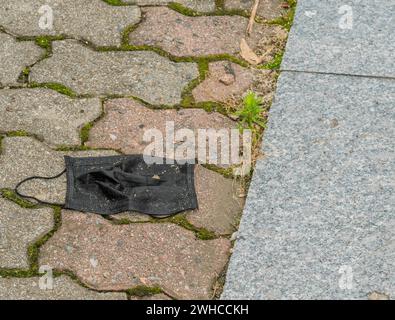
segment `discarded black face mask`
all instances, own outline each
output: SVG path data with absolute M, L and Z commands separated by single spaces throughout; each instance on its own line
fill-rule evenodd
M 83 158 L 74 158 L 65 156 L 66 170 L 54 177 L 31 177 L 21 182 L 16 186 L 15 191 L 20 197 L 32 199 L 40 203 L 51 204 L 35 198 L 21 194 L 18 189 L 25 181 L 37 179 L 56 179 L 66 172 L 67 176 L 67 192 L 64 208 L 85 212 L 97 213 L 104 215 L 114 214 L 126 211 L 133 211 L 153 215 L 170 215 L 183 211 L 197 208 L 197 200 L 194 185 L 194 164 L 147 164 L 142 155 L 129 155 L 127 156 L 115 156 Z

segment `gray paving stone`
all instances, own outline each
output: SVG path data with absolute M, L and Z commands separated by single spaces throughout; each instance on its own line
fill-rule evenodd
M 0 299 L 3 300 L 126 300 L 127 298 L 125 293 L 115 293 L 117 292 L 102 293 L 90 290 L 81 286 L 66 276 L 61 276 L 53 279 L 53 290 L 48 289 L 46 290 L 40 289 L 39 285 L 40 277 L 28 278 L 0 278 Z
M 124 3 L 127 3 L 141 5 L 143 6 L 148 5 L 166 5 L 172 3 L 178 3 L 190 9 L 201 12 L 212 12 L 216 10 L 215 0 L 123 0 Z
M 0 188 L 14 188 L 18 182 L 31 176 L 43 176 L 48 177 L 56 175 L 64 170 L 64 155 L 68 155 L 78 157 L 116 155 L 115 151 L 89 151 L 67 152 L 54 151 L 46 145 L 30 137 L 5 137 L 2 142 L 2 148 L 0 156 L 0 172 L 6 172 L 0 176 Z M 53 203 L 58 203 L 63 204 L 65 200 L 66 188 L 66 176 L 64 175 L 59 178 L 52 180 L 38 180 L 30 181 L 20 187 L 20 191 L 27 195 L 32 195 L 38 199 Z
M 325 0 L 321 1 L 309 0 L 299 0 L 294 24 L 290 34 L 286 52 L 281 69 L 287 70 L 310 71 L 317 72 L 389 77 L 395 77 L 395 34 L 394 30 L 395 20 L 395 0 L 372 0 L 368 1 L 352 0 L 346 2 L 342 0 Z M 343 11 L 352 9 L 352 28 L 347 30 L 344 19 L 350 11 Z
M 21 0 L 17 1 L 3 1 L 0 10 L 0 25 L 9 31 L 20 36 L 65 35 L 78 39 L 88 40 L 96 45 L 103 46 L 116 46 L 121 44 L 121 33 L 128 26 L 139 22 L 141 17 L 141 10 L 136 6 L 111 6 L 101 0 L 48 0 L 44 1 L 30 0 Z M 48 9 L 52 10 L 53 20 L 52 27 L 46 18 L 49 13 Z
M 264 138 L 264 158 L 258 162 L 254 175 L 234 252 L 231 260 L 224 292 L 222 299 L 367 299 L 375 292 L 393 299 L 395 295 L 395 234 L 394 195 L 395 167 L 394 154 L 395 120 L 394 106 L 395 96 L 395 80 L 283 72 L 279 81 L 276 101 L 270 111 L 269 126 Z
M 0 90 L 0 112 L 3 116 L 0 120 L 0 131 L 6 132 L 11 131 L 22 130 L 36 135 L 47 142 L 57 145 L 81 145 L 80 130 L 83 125 L 98 118 L 101 114 L 101 102 L 99 98 L 87 99 L 72 99 L 55 91 L 47 89 L 25 89 L 11 90 Z
M 17 85 L 19 76 L 26 66 L 28 66 L 34 63 L 46 52 L 31 41 L 16 41 L 12 36 L 0 32 L 0 40 L 1 44 L 0 49 L 0 86 L 4 87 L 5 86 Z
M 33 209 L 26 209 L 19 206 L 12 202 L 0 197 L 0 268 L 20 268 L 25 269 L 29 267 L 27 254 L 28 246 L 51 230 L 54 224 L 53 217 L 53 212 L 51 208 Z
M 197 64 L 193 63 L 175 63 L 153 52 L 143 51 L 123 52 L 125 51 L 97 52 L 72 40 L 53 42 L 53 55 L 33 66 L 30 77 L 32 82 L 55 82 L 60 83 L 70 88 L 79 94 L 110 95 L 114 94 L 136 96 L 152 104 L 159 105 L 163 104 L 172 105 L 180 102 L 182 90 L 190 81 L 198 76 Z

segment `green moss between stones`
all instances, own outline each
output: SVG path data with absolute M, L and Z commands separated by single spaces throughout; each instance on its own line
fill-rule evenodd
M 37 37 L 35 41 L 37 45 L 45 49 L 49 49 L 51 46 L 51 41 L 46 37 Z
M 51 50 L 52 48 L 52 41 L 58 41 L 66 39 L 67 38 L 63 35 L 59 35 L 57 36 L 43 36 L 35 37 L 34 40 L 37 45 L 47 50 Z M 28 40 L 29 38 L 25 39 Z
M 230 178 L 228 179 L 234 178 L 233 172 L 233 168 L 232 167 L 226 168 L 219 167 L 215 165 L 211 164 L 202 164 L 203 167 L 207 169 L 215 172 L 219 174 L 220 174 L 226 178 Z
M 21 207 L 24 208 L 31 209 L 35 209 L 39 207 L 37 205 L 22 198 L 17 195 L 14 190 L 13 190 L 5 188 L 4 189 L 0 189 L 0 193 L 2 196 L 4 198 L 15 203 Z
M 258 67 L 260 69 L 265 69 L 276 70 L 280 69 L 285 49 L 275 55 L 275 57 L 269 62 L 265 64 Z
M 93 128 L 94 122 L 90 122 L 86 124 L 82 127 L 80 134 L 80 137 L 82 145 L 84 145 L 89 139 L 90 130 Z
M 130 25 L 123 30 L 121 36 L 121 46 L 128 46 L 129 44 L 129 37 L 130 33 L 131 33 L 137 28 L 139 24 L 134 24 Z
M 76 98 L 78 95 L 71 89 L 61 84 L 57 83 L 47 82 L 49 83 L 39 83 L 31 82 L 33 83 L 29 83 L 29 87 L 32 88 L 44 88 L 51 89 L 58 92 L 59 93 L 66 95 L 72 98 Z
M 188 8 L 181 4 L 176 2 L 172 2 L 168 4 L 168 8 L 173 10 L 183 15 L 192 17 L 205 16 L 230 16 L 237 15 L 245 17 L 249 17 L 249 14 L 247 10 L 236 9 L 230 10 L 225 10 L 224 7 L 223 0 L 221 1 L 217 1 L 216 7 L 215 11 L 209 12 L 201 12 Z
M 30 72 L 30 67 L 25 67 L 20 74 L 17 81 L 19 83 L 28 83 L 28 79 Z
M 125 6 L 129 4 L 127 4 L 122 2 L 122 0 L 101 0 L 108 4 L 114 6 Z
M 225 10 L 225 0 L 215 0 L 216 8 L 218 10 Z
M 28 76 L 30 73 L 30 67 L 25 67 L 22 72 L 24 75 Z
M 196 237 L 201 240 L 210 240 L 218 238 L 216 234 L 204 228 L 200 228 L 196 227 L 189 222 L 186 218 L 185 214 L 178 214 L 167 218 L 163 218 L 157 221 L 157 222 L 161 223 L 168 222 L 176 224 L 183 228 L 191 231 L 195 233 Z
M 96 150 L 95 148 L 91 148 L 91 147 L 81 145 L 79 146 L 61 145 L 59 145 L 53 150 L 58 151 L 66 152 L 83 151 Z
M 23 130 L 17 130 L 15 131 L 10 131 L 6 133 L 6 136 L 9 137 L 23 137 L 30 136 L 30 134 Z
M 172 2 L 168 4 L 168 8 L 169 8 L 177 12 L 187 16 L 193 16 L 191 17 L 198 16 L 202 16 L 203 14 L 192 9 L 186 7 L 181 4 L 174 2 Z M 205 13 L 204 15 L 206 15 Z
M 290 7 L 289 11 L 285 15 L 267 22 L 269 24 L 279 25 L 286 29 L 286 30 L 290 31 L 291 27 L 292 26 L 295 14 L 297 1 L 295 0 L 287 0 L 286 2 L 288 3 Z
M 29 246 L 28 249 L 28 256 L 30 267 L 30 268 L 34 273 L 38 273 L 39 269 L 39 255 L 40 247 L 46 243 L 60 227 L 61 225 L 61 208 L 56 206 L 53 206 L 54 216 L 54 228 L 49 232 L 43 236 L 38 240 L 34 243 Z
M 163 293 L 163 290 L 159 287 L 150 287 L 141 285 L 130 289 L 126 290 L 126 293 L 131 296 L 135 296 L 139 297 L 150 296 L 157 294 Z

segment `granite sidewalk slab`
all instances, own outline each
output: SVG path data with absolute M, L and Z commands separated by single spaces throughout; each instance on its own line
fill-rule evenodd
M 286 53 L 282 65 L 283 70 L 346 74 L 395 78 L 395 0 L 351 0 L 347 1 L 339 0 L 299 0 L 293 26 L 288 40 Z
M 390 298 L 395 298 L 395 217 L 394 212 L 395 150 L 395 80 L 349 76 L 283 72 L 280 77 L 275 102 L 270 112 L 269 123 L 263 146 L 264 157 L 257 164 L 227 277 L 222 299 L 364 299 L 378 295 Z

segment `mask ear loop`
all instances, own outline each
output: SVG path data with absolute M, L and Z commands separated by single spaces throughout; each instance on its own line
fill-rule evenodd
M 28 196 L 20 193 L 18 189 L 21 185 L 28 181 L 33 180 L 49 180 L 56 179 L 63 175 L 65 172 L 66 174 L 67 169 L 64 169 L 63 171 L 55 176 L 51 177 L 47 177 L 33 176 L 25 179 L 18 183 L 15 188 L 14 191 L 19 197 L 36 201 L 38 204 L 49 205 L 54 205 L 64 207 L 64 204 L 51 203 L 44 201 L 43 201 L 32 196 Z

